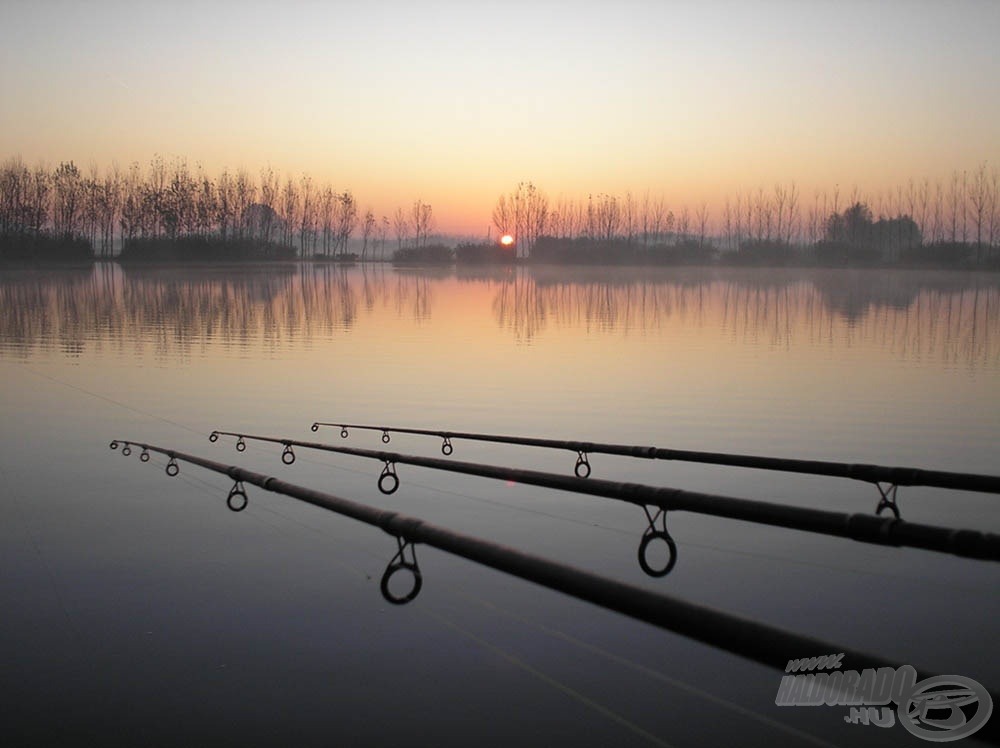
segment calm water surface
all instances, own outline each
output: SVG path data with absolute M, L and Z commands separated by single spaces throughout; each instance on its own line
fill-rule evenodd
M 130 270 L 0 271 L 0 586 L 3 722 L 19 745 L 87 738 L 128 745 L 701 745 L 734 740 L 747 745 L 913 745 L 905 730 L 845 725 L 846 708 L 780 709 L 773 704 L 780 673 L 427 548 L 418 551 L 424 582 L 419 599 L 401 608 L 383 601 L 378 583 L 396 543 L 381 531 L 251 487 L 245 513 L 225 510 L 229 480 L 186 464 L 172 480 L 157 457 L 146 464 L 107 449 L 113 438 L 147 442 L 242 466 L 407 514 L 699 603 L 884 656 L 1000 686 L 996 649 L 1000 576 L 995 565 L 933 553 L 881 547 L 677 511 L 668 520 L 680 554 L 671 575 L 646 578 L 634 557 L 646 520 L 637 508 L 616 502 L 400 466 L 401 489 L 386 497 L 375 488 L 380 465 L 353 457 L 301 451 L 294 466 L 282 465 L 275 445 L 208 443 L 213 428 L 382 449 L 378 433 L 309 432 L 313 420 L 489 432 L 990 473 L 1000 473 L 1000 276 L 877 271 L 573 270 L 551 268 L 436 272 L 289 267 Z M 873 486 L 849 481 L 599 456 L 591 457 L 595 476 L 852 512 L 871 512 L 878 496 Z M 905 520 L 1000 532 L 998 496 L 906 487 L 899 492 Z M 569 473 L 573 453 L 456 441 L 454 458 Z M 435 439 L 393 436 L 392 449 L 439 457 Z

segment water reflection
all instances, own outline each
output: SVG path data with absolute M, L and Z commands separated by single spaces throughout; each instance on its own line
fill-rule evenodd
M 424 272 L 377 267 L 347 269 L 331 265 L 132 269 L 102 264 L 85 270 L 7 272 L 0 281 L 0 354 L 27 357 L 39 349 L 56 350 L 67 356 L 79 356 L 88 346 L 126 351 L 137 344 L 150 345 L 159 356 L 188 355 L 200 346 L 217 345 L 239 349 L 259 345 L 266 351 L 333 337 L 364 322 L 380 324 L 391 318 L 421 324 L 433 319 L 437 302 L 464 289 L 463 305 L 481 304 L 499 328 L 525 344 L 568 328 L 588 334 L 665 334 L 676 329 L 720 333 L 731 342 L 775 347 L 872 345 L 904 358 L 930 357 L 941 362 L 994 367 L 1000 364 L 1000 276 L 995 274 L 931 273 L 894 271 L 662 269 L 481 268 Z
M 277 349 L 294 340 L 306 342 L 315 337 L 328 337 L 340 330 L 349 330 L 357 323 L 361 307 L 370 314 L 378 304 L 393 306 L 400 315 L 420 319 L 430 316 L 429 280 L 418 278 L 409 279 L 382 271 L 353 274 L 338 266 L 318 265 L 302 267 L 291 265 L 256 268 L 211 267 L 193 269 L 169 268 L 123 270 L 113 265 L 98 265 L 95 269 L 78 272 L 21 271 L 6 275 L 0 282 L 0 302 L 5 310 L 0 323 L 0 351 L 28 357 L 33 350 L 58 347 L 68 355 L 79 354 L 88 344 L 125 350 L 133 343 L 152 343 L 158 355 L 188 354 L 197 346 L 212 343 L 241 348 L 263 343 L 266 348 Z
M 661 329 L 668 323 L 694 328 L 721 328 L 732 341 L 789 348 L 792 344 L 829 345 L 873 345 L 905 358 L 929 356 L 946 363 L 996 366 L 1000 361 L 997 334 L 1000 329 L 1000 276 L 991 275 L 861 271 L 816 271 L 775 270 L 739 272 L 687 271 L 663 277 L 613 273 L 609 277 L 567 281 L 547 273 L 511 278 L 500 282 L 492 302 L 496 323 L 528 343 L 549 327 L 576 326 L 591 332 L 642 332 Z

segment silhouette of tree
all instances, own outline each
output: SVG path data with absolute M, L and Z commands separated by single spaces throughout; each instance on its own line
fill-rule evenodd
M 416 247 L 425 246 L 429 232 L 433 224 L 433 213 L 432 206 L 423 202 L 419 199 L 414 202 L 411 210 L 412 222 L 415 236 L 414 243 Z
M 362 223 L 362 248 L 361 259 L 363 262 L 366 258 L 369 240 L 372 236 L 376 226 L 376 221 L 375 216 L 371 209 L 366 209 Z
M 972 209 L 972 215 L 976 232 L 976 258 L 979 262 L 982 258 L 982 241 L 984 225 L 986 221 L 990 205 L 993 199 L 990 193 L 990 182 L 987 175 L 986 164 L 982 163 L 974 174 L 971 187 L 968 193 L 969 199 Z
M 398 245 L 398 250 L 402 250 L 409 236 L 410 226 L 409 221 L 404 211 L 401 207 L 397 207 L 396 211 L 393 218 L 393 227 Z
M 52 216 L 54 233 L 58 236 L 70 238 L 76 236 L 81 228 L 80 224 L 83 212 L 83 187 L 78 169 L 71 160 L 67 163 L 60 163 L 53 176 L 52 180 L 54 201 Z

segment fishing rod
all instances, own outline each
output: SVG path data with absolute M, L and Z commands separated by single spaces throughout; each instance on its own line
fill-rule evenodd
M 900 519 L 897 497 L 898 486 L 922 486 L 991 493 L 1000 493 L 1000 476 L 929 470 L 914 468 L 795 459 L 626 445 L 449 431 L 321 422 L 314 422 L 310 429 L 316 433 L 321 426 L 339 427 L 341 438 L 348 438 L 350 429 L 382 431 L 381 442 L 388 444 L 393 433 L 433 436 L 443 439 L 441 450 L 446 457 L 453 453 L 452 439 L 472 440 L 575 451 L 578 455 L 574 468 L 577 477 L 586 478 L 592 474 L 588 454 L 605 454 L 647 459 L 682 461 L 847 478 L 874 484 L 880 495 L 876 515 L 887 509 Z
M 899 519 L 865 514 L 851 514 L 678 489 L 595 479 L 586 480 L 544 472 L 337 446 L 327 444 L 215 430 L 208 437 L 214 443 L 223 435 L 237 437 L 236 449 L 244 452 L 247 440 L 283 444 L 282 461 L 289 466 L 295 462 L 294 446 L 379 460 L 385 464 L 376 484 L 383 494 L 393 494 L 401 485 L 395 467 L 397 463 L 503 480 L 613 499 L 635 504 L 643 509 L 649 522 L 639 546 L 638 555 L 640 567 L 650 576 L 664 576 L 673 568 L 677 557 L 676 545 L 666 529 L 666 511 L 680 510 L 847 538 L 874 544 L 912 547 L 949 553 L 959 556 L 993 561 L 1000 560 L 1000 535 L 972 530 L 961 530 L 907 522 Z M 671 555 L 665 567 L 655 569 L 646 558 L 649 545 L 656 539 L 665 543 Z
M 168 457 L 166 475 L 177 477 L 181 460 L 227 476 L 234 481 L 227 498 L 227 506 L 236 513 L 248 507 L 245 483 L 296 499 L 379 528 L 395 538 L 398 550 L 389 563 L 381 581 L 381 593 L 389 603 L 401 605 L 413 601 L 422 589 L 422 575 L 413 549 L 418 542 L 605 608 L 767 666 L 788 670 L 789 657 L 812 653 L 843 653 L 843 658 L 853 669 L 895 667 L 899 664 L 865 652 L 852 649 L 605 577 L 582 569 L 444 528 L 411 516 L 372 507 L 235 466 L 144 443 L 115 439 L 109 446 L 128 456 L 133 446 L 141 449 L 140 460 L 148 462 L 152 451 Z M 413 588 L 403 596 L 389 590 L 389 578 L 403 570 L 413 576 Z

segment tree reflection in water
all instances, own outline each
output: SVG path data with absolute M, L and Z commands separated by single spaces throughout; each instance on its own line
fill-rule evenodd
M 567 327 L 598 335 L 630 335 L 675 328 L 725 335 L 730 341 L 775 347 L 872 345 L 904 358 L 929 357 L 944 363 L 995 367 L 1000 365 L 1000 275 L 984 273 L 936 273 L 915 271 L 685 268 L 479 268 L 398 270 L 379 265 L 353 268 L 327 264 L 122 269 L 113 264 L 98 264 L 93 269 L 8 271 L 0 279 L 0 354 L 26 357 L 40 347 L 76 357 L 89 346 L 127 351 L 138 344 L 152 346 L 158 356 L 190 355 L 210 345 L 239 348 L 259 345 L 265 352 L 318 337 L 328 338 L 375 318 L 380 310 L 392 311 L 397 318 L 420 323 L 433 319 L 435 299 L 457 286 L 479 288 L 496 325 L 527 345 Z

